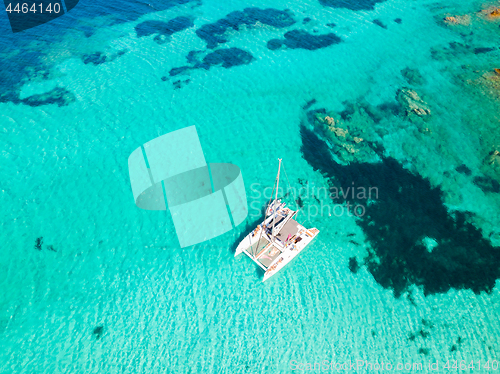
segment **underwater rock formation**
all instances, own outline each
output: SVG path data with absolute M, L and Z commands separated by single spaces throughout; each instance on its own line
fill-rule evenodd
M 283 44 L 283 41 L 280 39 L 272 39 L 267 42 L 267 48 L 270 50 L 276 50 L 281 48 Z
M 330 33 L 318 35 L 313 35 L 304 30 L 293 30 L 284 34 L 284 39 L 272 39 L 267 44 L 268 49 L 272 50 L 279 49 L 283 45 L 291 49 L 300 49 L 315 50 L 327 47 L 333 44 L 338 44 L 343 40 L 333 33 Z
M 473 183 L 478 186 L 482 190 L 487 193 L 500 193 L 500 183 L 494 179 L 490 177 L 486 176 L 477 176 L 473 178 Z
M 22 103 L 33 107 L 50 104 L 57 104 L 59 107 L 68 105 L 76 100 L 75 95 L 66 89 L 61 87 L 55 87 L 55 88 L 45 93 L 41 94 L 33 95 L 19 101 Z
M 227 48 L 225 49 L 219 49 L 206 55 L 201 61 L 194 57 L 194 54 L 190 53 L 188 56 L 193 62 L 193 66 L 185 66 L 172 68 L 169 73 L 170 76 L 174 76 L 185 73 L 190 70 L 202 69 L 209 70 L 213 66 L 221 66 L 225 68 L 230 68 L 236 66 L 248 64 L 253 60 L 253 56 L 247 51 L 237 48 Z
M 371 142 L 364 140 L 371 135 L 366 132 L 367 124 L 371 124 L 372 120 L 362 107 L 357 106 L 348 109 L 349 115 L 345 112 L 341 114 L 333 112 L 327 113 L 324 109 L 309 111 L 307 117 L 314 128 L 331 146 L 332 151 L 341 163 L 348 163 L 357 160 L 373 160 L 377 158 L 376 154 L 371 147 Z
M 486 13 L 488 18 L 493 18 L 491 19 L 499 18 L 500 16 L 500 8 L 492 7 L 482 10 L 483 13 Z
M 338 8 L 345 8 L 356 11 L 359 10 L 374 10 L 375 5 L 380 2 L 382 2 L 385 0 L 318 0 L 324 6 Z
M 43 238 L 44 237 L 38 237 L 40 238 L 36 238 L 34 248 L 40 251 L 42 250 Z
M 220 49 L 206 55 L 203 59 L 203 63 L 202 65 L 207 67 L 207 69 L 212 66 L 220 65 L 225 68 L 230 68 L 234 66 L 249 64 L 253 60 L 253 56 L 248 52 L 244 50 L 236 48 L 229 48 L 227 49 Z
M 383 22 L 378 19 L 374 19 L 372 22 L 376 25 L 377 25 L 384 29 L 387 29 L 387 27 Z
M 159 44 L 162 44 L 168 41 L 170 36 L 177 32 L 182 31 L 190 27 L 194 26 L 193 18 L 188 17 L 177 17 L 167 22 L 152 20 L 145 21 L 139 24 L 135 28 L 136 34 L 138 38 L 145 36 L 149 36 L 155 34 L 157 34 L 153 40 Z
M 82 61 L 86 64 L 90 64 L 90 63 L 96 66 L 102 64 L 106 62 L 110 62 L 123 55 L 128 51 L 125 49 L 109 55 L 105 55 L 105 54 L 101 52 L 97 52 L 89 54 L 84 54 L 82 57 Z
M 441 60 L 456 59 L 462 55 L 465 56 L 472 53 L 476 54 L 480 53 L 484 53 L 486 51 L 490 51 L 482 47 L 478 48 L 473 46 L 457 42 L 449 42 L 448 46 L 440 47 L 431 47 L 431 57 L 435 60 Z
M 495 17 L 500 17 L 500 9 L 495 9 L 489 13 L 490 17 L 497 18 Z
M 301 151 L 304 158 L 315 170 L 319 170 L 331 186 L 345 188 L 352 186 L 368 188 L 376 186 L 379 192 L 377 198 L 370 204 L 349 194 L 345 196 L 345 203 L 365 205 L 365 215 L 357 217 L 356 222 L 362 230 L 369 244 L 368 255 L 364 260 L 364 264 L 377 282 L 385 288 L 392 289 L 396 298 L 409 291 L 415 286 L 421 287 L 426 295 L 447 292 L 451 289 L 469 289 L 476 293 L 484 291 L 491 292 L 500 276 L 500 247 L 494 247 L 491 242 L 483 237 L 481 232 L 470 223 L 471 213 L 455 211 L 449 212 L 444 203 L 443 193 L 440 188 L 432 186 L 429 180 L 411 172 L 394 159 L 383 155 L 383 151 L 379 152 L 381 162 L 371 163 L 354 161 L 346 165 L 340 164 L 334 160 L 326 143 L 312 131 L 302 125 L 300 130 L 302 141 Z
M 424 78 L 417 69 L 412 69 L 408 67 L 401 71 L 401 73 L 403 77 L 409 84 L 414 85 L 422 85 L 426 82 Z
M 359 271 L 360 267 L 358 262 L 356 258 L 357 257 L 350 257 L 348 266 L 350 271 L 355 274 Z
M 106 62 L 106 55 L 100 52 L 94 52 L 96 53 L 88 54 L 84 54 L 82 57 L 82 61 L 86 64 L 92 63 L 94 65 L 98 65 L 103 63 Z
M 411 89 L 407 88 L 402 88 L 397 91 L 396 96 L 396 100 L 400 103 L 403 108 L 405 112 L 406 116 L 416 115 L 420 117 L 429 116 L 431 112 L 426 102 L 421 99 L 417 92 Z
M 101 326 L 96 326 L 93 330 L 93 334 L 97 340 L 101 338 L 104 332 L 104 326 L 100 325 Z
M 214 23 L 206 24 L 200 27 L 196 32 L 198 36 L 207 43 L 207 48 L 212 49 L 216 47 L 220 44 L 226 43 L 229 39 L 229 31 L 239 31 L 244 27 L 250 28 L 255 26 L 259 23 L 277 28 L 284 28 L 292 25 L 296 22 L 292 16 L 286 11 L 271 8 L 267 9 L 254 8 L 246 8 L 242 11 L 237 11 L 227 14 L 224 18 L 219 20 Z
M 496 173 L 496 175 L 500 177 L 500 151 L 497 149 L 493 149 L 488 155 L 485 160 L 485 165 L 490 168 L 492 169 L 492 171 Z
M 469 15 L 465 15 L 461 16 L 446 16 L 443 20 L 445 24 L 450 25 L 456 25 L 469 26 L 471 22 L 471 19 Z

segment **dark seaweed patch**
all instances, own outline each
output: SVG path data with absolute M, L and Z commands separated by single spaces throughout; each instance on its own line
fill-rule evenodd
M 185 79 L 187 80 L 177 80 L 172 83 L 174 87 L 174 89 L 179 89 L 183 87 L 190 82 L 190 79 Z
M 104 327 L 101 325 L 97 326 L 93 329 L 93 335 L 97 338 L 95 339 L 100 339 L 102 336 L 104 331 Z
M 398 18 L 394 19 L 394 22 L 398 24 L 401 24 L 402 23 L 402 19 L 401 18 Z
M 316 99 L 312 99 L 308 101 L 302 108 L 303 110 L 307 110 L 318 101 Z
M 338 8 L 345 8 L 356 11 L 359 10 L 373 10 L 375 6 L 378 2 L 382 2 L 385 0 L 318 0 L 324 6 Z
M 20 100 L 20 102 L 30 106 L 35 107 L 43 105 L 53 104 L 57 104 L 59 107 L 68 105 L 76 100 L 76 98 L 73 93 L 64 88 L 60 87 L 55 87 L 55 88 L 45 93 L 30 96 L 24 99 Z
M 495 50 L 495 48 L 481 47 L 477 48 L 474 48 L 474 53 L 476 54 L 480 54 L 490 52 Z
M 207 55 L 203 58 L 203 62 L 210 66 L 221 65 L 225 68 L 229 68 L 240 65 L 249 64 L 253 59 L 252 55 L 248 52 L 241 49 L 235 48 L 229 48 L 227 49 L 223 49 L 217 50 Z
M 187 62 L 191 64 L 195 64 L 199 62 L 199 56 L 203 54 L 203 51 L 195 50 L 191 50 L 186 57 Z
M 377 25 L 383 28 L 383 29 L 387 29 L 387 27 L 383 22 L 378 19 L 374 19 L 372 22 L 376 25 Z
M 374 203 L 366 206 L 366 214 L 358 219 L 357 223 L 362 229 L 371 247 L 365 262 L 374 279 L 385 288 L 391 288 L 397 298 L 410 289 L 411 285 L 421 286 L 425 294 L 446 293 L 450 288 L 461 289 L 470 289 L 476 293 L 483 291 L 492 292 L 496 279 L 500 278 L 500 248 L 492 246 L 490 242 L 482 237 L 481 232 L 468 222 L 468 212 L 455 212 L 449 213 L 443 203 L 443 192 L 438 188 L 432 187 L 429 181 L 405 169 L 393 158 L 385 157 L 379 152 L 382 162 L 374 164 L 353 162 L 348 165 L 341 165 L 332 160 L 328 146 L 312 131 L 301 125 L 302 153 L 304 158 L 315 170 L 319 170 L 332 185 L 345 189 L 353 185 L 367 189 L 375 186 L 378 190 L 378 198 Z M 421 240 L 426 237 L 433 238 L 439 245 L 429 251 Z M 346 196 L 345 201 L 354 204 L 358 203 L 355 197 Z
M 192 66 L 184 66 L 171 69 L 169 73 L 172 76 L 178 75 L 190 70 L 201 69 L 207 70 L 214 66 L 221 66 L 225 68 L 230 68 L 236 66 L 248 64 L 253 60 L 253 56 L 247 51 L 237 48 L 228 48 L 226 49 L 220 49 L 210 53 L 205 56 L 202 61 L 197 63 Z
M 152 20 L 145 21 L 137 25 L 135 29 L 138 38 L 139 37 L 148 36 L 152 35 L 157 34 L 158 40 L 163 40 L 162 36 L 169 36 L 173 34 L 184 30 L 194 25 L 192 18 L 186 17 L 177 17 L 167 22 Z
M 485 192 L 498 193 L 500 193 L 500 183 L 492 178 L 491 177 L 483 176 L 478 176 L 473 179 L 473 183 L 479 187 Z
M 328 23 L 325 25 L 332 28 L 336 27 L 336 24 L 334 23 Z
M 106 60 L 107 56 L 100 52 L 94 52 L 96 53 L 88 54 L 84 54 L 82 57 L 82 61 L 86 64 L 92 63 L 94 65 L 98 65 L 103 63 L 107 61 Z
M 271 50 L 276 50 L 281 48 L 283 44 L 283 41 L 280 39 L 272 39 L 267 42 L 267 48 Z
M 35 243 L 34 248 L 40 251 L 42 250 L 43 238 L 44 237 L 39 237 L 35 239 Z
M 302 24 L 306 24 L 312 21 L 313 20 L 309 17 L 307 17 L 303 19 Z
M 350 271 L 355 274 L 356 273 L 357 273 L 360 267 L 356 258 L 357 257 L 350 257 L 348 266 Z
M 182 74 L 187 71 L 193 69 L 193 67 L 189 66 L 183 66 L 181 67 L 177 67 L 173 68 L 169 71 L 169 75 L 172 76 L 173 76 L 177 75 Z
M 418 352 L 419 354 L 428 355 L 430 351 L 428 348 L 419 348 Z
M 422 330 L 418 330 L 420 331 L 418 332 L 421 337 L 424 338 L 424 339 L 429 337 L 430 335 L 431 334 L 423 329 L 420 329 Z
M 423 326 L 427 327 L 432 328 L 434 327 L 433 323 L 431 321 L 427 320 L 424 318 L 422 318 L 421 322 Z
M 466 164 L 462 164 L 455 169 L 456 171 L 465 175 L 470 176 L 472 174 L 472 170 L 465 165 Z
M 240 31 L 242 26 L 253 27 L 259 22 L 263 24 L 277 28 L 284 28 L 292 25 L 296 22 L 288 12 L 272 8 L 266 9 L 254 8 L 246 8 L 242 11 L 237 11 L 227 14 L 224 18 L 219 20 L 214 23 L 206 24 L 200 27 L 196 32 L 198 36 L 207 43 L 207 48 L 213 49 L 219 45 L 228 42 L 227 30 Z
M 421 85 L 425 83 L 425 79 L 424 78 L 421 74 L 418 69 L 413 69 L 408 67 L 400 71 L 403 77 L 409 84 L 416 85 Z
M 286 33 L 285 32 L 284 39 L 280 42 L 289 48 L 294 49 L 299 49 L 315 50 L 327 47 L 333 44 L 337 44 L 341 42 L 341 39 L 333 33 L 324 34 L 320 35 L 313 35 L 304 30 L 293 30 Z M 277 49 L 279 39 L 273 39 L 269 41 L 267 47 L 270 49 Z M 273 43 L 270 45 L 271 41 Z
M 128 51 L 126 50 L 121 50 L 117 52 L 107 55 L 101 52 L 97 52 L 89 54 L 84 54 L 82 57 L 82 61 L 86 64 L 90 64 L 90 63 L 96 66 L 102 64 L 106 62 L 110 62 L 121 56 L 122 56 Z

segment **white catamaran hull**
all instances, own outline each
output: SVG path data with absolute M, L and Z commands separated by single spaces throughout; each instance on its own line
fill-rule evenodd
M 275 199 L 271 202 L 266 210 L 266 217 L 263 222 L 259 225 L 239 243 L 235 253 L 235 257 L 243 252 L 255 262 L 265 272 L 263 281 L 265 281 L 278 272 L 294 258 L 319 234 L 319 230 L 315 228 L 308 229 L 294 219 L 294 217 L 298 212 L 285 207 L 285 203 L 278 199 L 279 181 L 281 166 L 281 159 L 279 159 L 279 164 L 275 187 L 276 193 Z
M 291 250 L 285 250 L 281 256 L 266 270 L 263 281 L 265 281 L 277 273 L 297 256 L 319 233 L 319 230 L 315 228 L 307 229 L 305 234 L 308 239 L 301 241 L 300 245 L 295 245 L 295 249 Z

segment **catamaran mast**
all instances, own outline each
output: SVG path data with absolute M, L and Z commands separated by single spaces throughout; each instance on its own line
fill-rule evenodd
M 272 240 L 274 243 L 274 233 L 276 217 L 277 213 L 276 208 L 276 204 L 278 195 L 279 183 L 280 172 L 282 159 L 278 159 L 279 161 L 279 165 L 277 177 L 276 188 L 276 192 L 275 199 L 274 203 L 275 207 L 273 222 L 272 233 Z

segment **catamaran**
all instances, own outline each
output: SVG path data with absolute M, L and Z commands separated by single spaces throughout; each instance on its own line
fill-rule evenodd
M 279 162 L 278 172 L 275 183 L 276 191 L 275 199 L 267 205 L 264 221 L 260 224 L 239 243 L 235 253 L 235 257 L 243 252 L 265 271 L 263 282 L 278 272 L 295 257 L 319 234 L 319 230 L 316 228 L 307 229 L 295 220 L 298 210 L 292 210 L 287 207 L 285 203 L 278 199 L 278 193 L 282 158 Z

